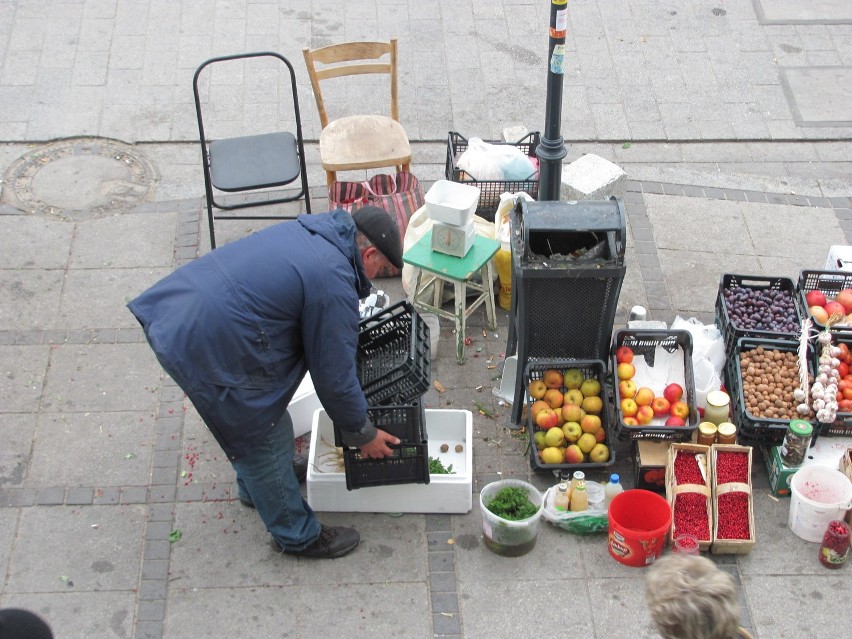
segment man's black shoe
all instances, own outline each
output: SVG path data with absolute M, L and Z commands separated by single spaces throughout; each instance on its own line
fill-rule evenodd
M 299 483 L 304 483 L 307 475 L 308 458 L 301 454 L 295 454 L 293 461 L 293 466 Z M 239 500 L 242 505 L 248 508 L 254 509 L 256 507 L 249 497 L 239 497 Z
M 321 524 L 321 532 L 316 541 L 310 546 L 300 551 L 291 551 L 283 550 L 284 553 L 299 557 L 314 558 L 339 558 L 349 553 L 357 547 L 360 541 L 360 535 L 355 529 L 346 527 L 328 526 Z M 273 542 L 276 546 L 278 542 Z

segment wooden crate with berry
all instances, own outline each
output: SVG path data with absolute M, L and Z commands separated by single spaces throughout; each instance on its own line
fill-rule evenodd
M 751 478 L 752 464 L 752 448 L 748 446 L 713 444 L 710 451 L 711 480 L 714 526 L 713 531 L 713 542 L 710 549 L 713 554 L 748 554 L 755 544 L 755 529 Z
M 706 550 L 711 547 L 713 526 L 711 499 L 711 476 L 709 462 L 710 447 L 691 443 L 673 443 L 669 449 L 666 470 L 666 496 L 672 509 L 672 523 L 669 533 L 669 543 L 680 535 L 693 535 L 698 542 L 699 550 Z

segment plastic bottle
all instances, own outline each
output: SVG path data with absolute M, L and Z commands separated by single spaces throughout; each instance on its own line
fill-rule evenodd
M 568 488 L 569 484 L 567 475 L 561 475 L 554 498 L 554 506 L 555 510 L 562 512 L 568 511 L 570 501 L 568 495 Z
M 588 499 L 585 480 L 584 478 L 580 478 L 577 482 L 571 497 L 570 506 L 571 512 L 578 512 L 588 510 Z M 575 479 L 576 477 L 577 473 L 575 473 Z
M 620 483 L 620 479 L 619 475 L 614 473 L 610 475 L 610 480 L 604 488 L 605 504 L 607 508 L 616 495 L 620 494 L 624 490 L 622 485 Z
M 498 296 L 498 302 L 500 307 L 505 310 L 511 310 L 512 265 L 511 246 L 508 239 L 504 240 L 501 239 L 501 247 L 497 252 L 494 259 L 496 264 L 500 288 Z

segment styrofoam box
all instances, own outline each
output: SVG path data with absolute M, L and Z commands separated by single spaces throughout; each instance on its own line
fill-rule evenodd
M 425 195 L 425 201 L 429 217 L 433 220 L 457 226 L 463 226 L 470 221 L 479 201 L 480 188 L 447 180 L 437 180 Z
M 825 269 L 826 270 L 852 271 L 852 247 L 840 245 L 831 246 L 826 262 Z
M 310 375 L 306 374 L 288 406 L 288 411 L 292 419 L 294 431 L 294 437 L 299 437 L 311 431 L 314 417 L 314 412 L 322 406 L 315 391 Z
M 429 457 L 440 459 L 445 467 L 453 466 L 454 474 L 431 474 L 429 484 L 406 484 L 370 487 L 348 491 L 341 461 L 338 469 L 336 450 L 333 446 L 334 439 L 332 422 L 323 408 L 314 412 L 312 438 L 307 477 L 307 501 L 314 510 L 321 512 L 436 513 L 460 514 L 470 512 L 472 504 L 472 413 L 466 410 L 430 409 L 425 410 Z M 455 452 L 455 446 L 460 443 L 464 446 L 462 452 Z M 450 449 L 444 453 L 439 450 L 444 442 Z

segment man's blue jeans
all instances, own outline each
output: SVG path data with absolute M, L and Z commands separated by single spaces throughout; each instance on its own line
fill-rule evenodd
M 266 438 L 249 453 L 232 462 L 237 477 L 238 495 L 251 500 L 270 534 L 285 551 L 300 551 L 311 545 L 319 536 L 320 524 L 314 512 L 301 496 L 300 485 L 293 467 L 295 451 L 293 424 L 289 414 L 286 412 L 269 432 Z

